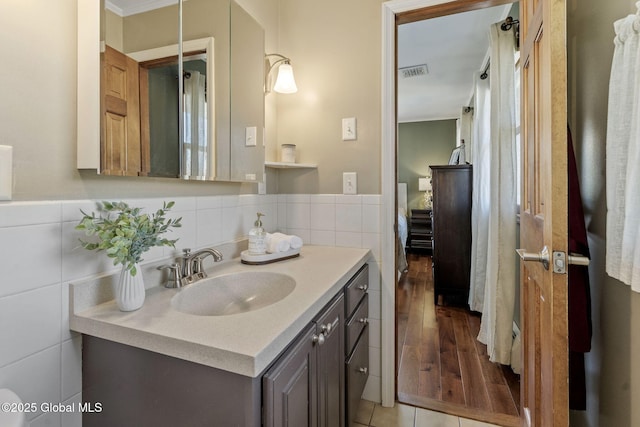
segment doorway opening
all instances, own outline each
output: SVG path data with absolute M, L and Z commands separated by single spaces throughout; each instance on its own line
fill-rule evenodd
M 490 362 L 484 345 L 476 340 L 480 326 L 479 314 L 468 309 L 464 291 L 461 298 L 451 299 L 442 295 L 438 301 L 438 287 L 434 285 L 432 262 L 432 247 L 428 242 L 430 229 L 425 232 L 421 217 L 431 215 L 430 185 L 425 186 L 424 179 L 431 180 L 429 166 L 447 165 L 453 159 L 452 150 L 460 152 L 460 141 L 466 139 L 461 118 L 473 103 L 473 88 L 455 99 L 451 81 L 426 88 L 435 107 L 428 111 L 424 107 L 424 100 L 404 99 L 400 79 L 413 79 L 411 94 L 419 94 L 419 79 L 428 80 L 439 72 L 453 78 L 457 71 L 455 67 L 443 67 L 442 62 L 430 63 L 428 57 L 422 59 L 414 57 L 415 64 L 403 62 L 400 26 L 447 16 L 449 25 L 464 37 L 474 37 L 468 31 L 471 25 L 467 23 L 451 24 L 458 14 L 478 9 L 486 12 L 487 2 L 465 1 L 455 5 L 442 4 L 396 14 L 396 28 L 398 39 L 395 47 L 397 55 L 396 70 L 414 70 L 420 64 L 421 73 L 397 71 L 397 110 L 398 142 L 395 154 L 395 175 L 397 184 L 404 184 L 408 192 L 405 207 L 398 200 L 395 214 L 399 222 L 403 213 L 408 219 L 407 252 L 408 269 L 395 281 L 396 349 L 396 394 L 399 402 L 502 425 L 519 425 L 519 379 L 509 367 Z M 402 168 L 402 123 L 434 122 L 454 129 L 445 149 L 432 147 L 430 151 L 440 151 L 440 155 L 427 159 L 418 155 L 414 146 L 409 152 L 414 164 Z M 487 71 L 489 64 L 487 48 L 476 54 L 450 58 L 451 66 L 457 61 L 476 62 L 475 71 Z M 437 36 L 431 37 L 427 44 L 445 49 L 450 37 L 440 28 Z M 501 6 L 493 9 L 509 10 L 509 1 L 495 1 L 489 6 Z M 462 148 L 469 163 L 471 148 Z M 468 74 L 467 78 L 473 83 L 473 74 Z M 489 25 L 505 18 L 492 20 Z M 455 250 L 451 257 L 460 255 Z M 432 138 L 435 133 L 432 129 L 429 134 Z M 413 41 L 420 43 L 414 36 Z

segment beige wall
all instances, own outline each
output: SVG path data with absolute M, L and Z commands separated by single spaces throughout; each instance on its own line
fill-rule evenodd
M 447 165 L 452 151 L 456 145 L 456 119 L 434 121 L 403 123 L 398 125 L 398 182 L 407 182 L 408 209 L 419 209 L 423 200 L 424 192 L 419 192 L 418 183 L 418 178 L 432 175 L 429 165 Z
M 636 11 L 634 0 L 568 0 L 569 96 L 569 115 L 575 143 L 593 262 L 590 271 L 592 294 L 594 332 L 592 352 L 587 355 L 587 376 L 589 395 L 588 412 L 572 414 L 572 426 L 611 426 L 628 427 L 640 425 L 640 340 L 640 294 L 632 292 L 628 287 L 607 276 L 604 270 L 606 213 L 605 174 L 605 146 L 608 90 L 611 61 L 613 53 L 614 21 Z
M 342 193 L 342 172 L 358 172 L 358 192 L 364 194 L 380 194 L 380 162 L 381 22 L 381 1 L 361 0 L 342 1 L 280 0 L 279 52 L 291 58 L 299 91 L 292 95 L 271 94 L 267 97 L 278 97 L 278 140 L 269 142 L 267 149 L 267 160 L 277 160 L 277 148 L 284 143 L 297 144 L 298 162 L 318 163 L 318 170 L 295 170 L 279 172 L 278 193 Z M 356 116 L 358 137 L 357 141 L 341 141 L 341 119 Z
M 105 40 L 106 44 L 122 52 L 124 48 L 123 43 L 124 30 L 123 29 L 123 18 L 109 10 L 105 10 L 104 25 L 104 36 L 101 30 L 101 40 Z

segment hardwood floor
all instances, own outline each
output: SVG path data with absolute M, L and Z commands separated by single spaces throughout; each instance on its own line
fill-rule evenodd
M 397 379 L 398 400 L 403 403 L 505 426 L 520 426 L 519 411 L 519 379 L 509 367 L 489 362 L 485 345 L 476 340 L 480 327 L 480 315 L 464 308 L 442 305 L 434 307 L 431 256 L 408 254 L 409 271 L 401 276 L 396 293 L 397 315 L 397 358 L 398 362 Z

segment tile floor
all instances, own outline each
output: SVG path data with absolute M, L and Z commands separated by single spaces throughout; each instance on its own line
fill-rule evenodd
M 465 427 L 498 427 L 493 424 L 489 424 L 477 421 L 406 405 L 398 403 L 392 408 L 385 408 L 373 402 L 361 400 L 354 427 Z

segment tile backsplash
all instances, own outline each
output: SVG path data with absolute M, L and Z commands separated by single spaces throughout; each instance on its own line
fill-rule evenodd
M 83 250 L 78 241 L 84 234 L 74 229 L 82 216 L 80 210 L 90 212 L 96 209 L 96 201 L 86 200 L 67 201 L 17 202 L 0 203 L 0 270 L 3 274 L 0 290 L 0 388 L 12 388 L 24 402 L 76 404 L 81 401 L 81 337 L 68 329 L 68 283 L 119 271 L 105 255 Z M 244 239 L 255 219 L 256 212 L 264 212 L 263 224 L 267 232 L 278 231 L 299 235 L 306 244 L 370 248 L 374 256 L 370 263 L 370 375 L 364 398 L 380 401 L 380 195 L 291 195 L 245 195 L 135 199 L 124 199 L 130 205 L 143 207 L 150 212 L 156 211 L 166 199 L 176 201 L 170 216 L 182 217 L 183 226 L 169 233 L 168 238 L 179 238 L 175 248 L 155 248 L 146 253 L 145 263 L 173 259 L 185 248 L 199 248 Z M 81 426 L 80 413 L 38 412 L 27 414 L 32 426 Z

